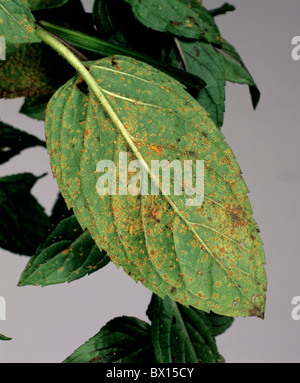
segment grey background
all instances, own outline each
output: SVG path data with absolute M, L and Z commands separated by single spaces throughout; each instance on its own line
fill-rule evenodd
M 292 48 L 291 41 L 294 36 L 300 35 L 300 0 L 231 0 L 237 10 L 226 15 L 218 17 L 217 22 L 224 37 L 235 46 L 255 79 L 262 93 L 261 102 L 255 112 L 252 107 L 247 86 L 228 84 L 226 91 L 226 111 L 224 125 L 222 129 L 227 141 L 235 153 L 250 191 L 249 195 L 256 219 L 260 227 L 267 260 L 268 291 L 265 319 L 251 318 L 237 318 L 231 328 L 217 339 L 219 351 L 228 362 L 300 362 L 300 322 L 292 319 L 292 297 L 300 295 L 299 219 L 300 211 L 299 129 L 300 61 L 293 61 L 291 55 Z M 44 287 L 16 287 L 19 277 L 29 259 L 0 250 L 0 295 L 5 297 L 7 305 L 7 319 L 0 322 L 0 332 L 13 338 L 11 342 L 0 342 L 0 362 L 60 362 L 100 329 L 109 320 L 116 316 L 131 315 L 147 320 L 145 313 L 151 293 L 140 284 L 136 284 L 120 269 L 111 264 L 96 273 L 70 284 Z M 48 158 L 45 149 L 28 149 L 0 168 L 0 176 L 16 172 L 29 171 L 39 175 L 48 170 L 48 176 L 40 180 L 32 191 L 49 213 L 56 196 L 57 186 L 51 175 Z M 43 138 L 43 124 L 17 113 L 23 101 L 19 99 L 11 101 L 0 101 L 0 116 L 2 120 Z M 204 5 L 210 8 L 221 5 L 223 1 L 204 1 Z M 84 2 L 87 9 L 91 9 L 93 0 Z

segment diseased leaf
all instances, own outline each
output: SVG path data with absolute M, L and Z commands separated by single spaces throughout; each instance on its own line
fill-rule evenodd
M 88 229 L 99 248 L 104 249 L 117 267 L 121 266 L 136 281 L 140 281 L 153 292 L 163 298 L 167 296 L 186 306 L 190 305 L 208 312 L 212 311 L 220 315 L 235 316 L 264 315 L 266 279 L 264 267 L 265 259 L 258 227 L 252 216 L 252 210 L 247 195 L 248 191 L 233 153 L 224 141 L 224 137 L 208 116 L 203 107 L 186 92 L 181 84 L 150 66 L 129 58 L 114 57 L 88 63 L 90 73 L 97 81 L 120 120 L 124 129 L 132 138 L 130 145 L 127 133 L 120 133 L 93 93 L 84 87 L 80 76 L 73 78 L 54 95 L 47 107 L 46 126 L 47 145 L 51 160 L 52 170 L 66 203 L 72 208 L 82 227 Z M 103 175 L 97 167 L 100 160 L 108 160 L 116 166 L 116 184 L 119 185 L 119 161 L 124 152 L 127 156 L 127 165 L 139 155 L 150 169 L 152 160 L 166 160 L 165 166 L 177 159 L 175 171 L 170 174 L 172 188 L 166 194 L 152 195 L 144 190 L 143 195 L 135 195 L 129 187 L 124 195 L 114 194 L 100 195 L 96 186 Z M 184 160 L 195 161 L 204 161 L 204 202 L 200 202 L 203 191 L 197 188 L 196 201 L 188 201 L 189 190 L 184 187 L 181 196 L 174 186 L 174 174 L 182 173 Z M 197 182 L 193 169 L 193 185 Z
M 226 82 L 225 75 L 221 60 L 218 53 L 212 45 L 199 41 L 195 41 L 189 42 L 178 39 L 177 44 L 179 45 L 180 55 L 177 52 L 177 57 L 170 62 L 174 65 L 183 59 L 187 69 L 190 73 L 200 77 L 206 82 L 206 86 L 198 93 L 197 99 L 202 107 L 209 113 L 211 118 L 218 127 L 222 127 L 225 108 L 225 88 Z
M 226 80 L 235 83 L 244 84 L 248 84 L 249 86 L 253 107 L 256 108 L 258 104 L 260 97 L 260 92 L 253 78 L 245 66 L 240 56 L 237 52 L 234 47 L 225 40 L 224 39 L 222 47 L 217 47 L 215 48 L 219 54 L 221 59 L 225 74 Z
M 45 241 L 41 243 L 34 256 L 30 258 L 28 263 L 20 278 L 19 286 L 32 285 L 39 285 L 44 286 L 68 282 L 69 283 L 92 273 L 105 266 L 111 260 L 106 255 L 104 251 L 100 251 L 87 230 L 83 232 L 75 216 L 74 215 L 61 221 Z
M 27 43 L 31 43 L 40 42 L 40 40 L 37 36 L 35 32 L 35 28 L 34 23 L 35 21 L 34 17 L 30 11 L 28 5 L 27 0 L 1 0 L 0 5 L 0 36 L 4 36 L 6 44 Z
M 12 338 L 5 336 L 1 334 L 0 335 L 0 340 L 7 341 L 12 339 Z
M 35 11 L 36 10 L 46 9 L 49 8 L 53 8 L 61 6 L 69 1 L 70 0 L 27 0 L 31 10 Z
M 195 0 L 166 0 L 163 2 L 160 0 L 124 0 L 128 3 L 131 4 L 134 15 L 139 21 L 147 27 L 160 32 L 169 32 L 177 36 L 194 39 L 200 39 L 217 44 L 220 44 L 221 40 L 221 36 L 212 16 L 210 14 L 204 7 L 201 1 Z
M 80 347 L 71 355 L 62 363 L 154 363 L 155 361 L 151 340 L 150 325 L 145 322 L 133 317 L 122 316 L 109 321 L 99 332 Z
M 0 164 L 4 163 L 14 156 L 18 154 L 23 150 L 27 148 L 38 146 L 46 147 L 45 142 L 41 141 L 36 137 L 13 127 L 0 121 Z
M 43 70 L 41 70 L 41 64 L 43 52 L 43 44 L 25 44 L 27 45 L 22 45 L 9 56 L 8 55 L 7 60 L 0 63 L 0 74 L 1 78 L 0 95 L 1 98 L 12 98 L 26 96 L 35 96 L 41 94 L 48 94 L 55 91 L 49 84 L 48 78 Z
M 0 178 L 0 247 L 17 254 L 24 255 L 33 255 L 41 241 L 45 238 L 50 224 L 49 219 L 44 210 L 44 209 L 32 195 L 30 191 L 36 182 L 41 177 L 37 177 L 29 173 L 23 173 Z
M 0 61 L 0 76 L 1 80 L 0 89 L 0 98 L 5 98 L 9 99 L 19 97 L 31 97 L 42 96 L 50 98 L 53 93 L 66 81 L 74 74 L 73 70 L 59 57 L 53 54 L 50 48 L 41 43 L 39 44 L 28 44 L 10 47 L 10 50 L 7 55 L 7 61 Z M 59 72 L 55 69 L 58 65 L 60 69 Z
M 156 358 L 158 363 L 219 363 L 224 361 L 223 357 L 219 354 L 214 337 L 211 330 L 211 325 L 204 312 L 193 308 L 188 308 L 171 301 L 169 297 L 162 299 L 153 294 L 151 305 L 152 313 L 152 323 L 151 327 L 152 341 Z

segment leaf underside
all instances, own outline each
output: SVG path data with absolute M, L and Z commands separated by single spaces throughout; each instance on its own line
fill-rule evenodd
M 72 70 L 66 64 L 64 60 L 58 56 L 52 54 L 52 49 L 41 43 L 34 44 L 22 44 L 10 45 L 7 54 L 7 60 L 0 62 L 0 76 L 1 80 L 0 91 L 0 98 L 5 98 L 9 99 L 19 97 L 34 98 L 44 103 L 45 99 L 49 100 L 53 93 L 73 75 Z M 59 74 L 56 69 L 57 66 L 61 67 L 60 68 Z
M 208 116 L 203 107 L 186 92 L 181 84 L 150 66 L 132 59 L 123 57 L 113 57 L 87 64 L 91 74 L 95 78 L 149 167 L 152 160 L 204 160 L 205 182 L 205 195 L 202 206 L 186 207 L 186 194 L 175 195 L 173 188 L 169 197 L 173 205 L 162 195 L 109 195 L 101 196 L 97 193 L 96 184 L 100 174 L 95 171 L 99 160 L 110 160 L 118 164 L 119 152 L 128 152 L 128 162 L 135 158 L 126 141 L 114 125 L 93 93 L 84 88 L 80 76 L 74 77 L 56 92 L 48 105 L 46 116 L 46 134 L 52 169 L 66 203 L 74 212 L 82 227 L 87 228 L 100 249 L 104 249 L 117 267 L 121 267 L 136 281 L 140 281 L 148 288 L 162 298 L 166 296 L 186 306 L 190 305 L 205 311 L 230 316 L 264 316 L 266 281 L 264 266 L 265 259 L 258 228 L 252 216 L 252 211 L 247 195 L 248 190 L 244 182 L 232 151 L 224 141 L 224 137 Z
M 40 40 L 37 36 L 35 32 L 34 22 L 35 20 L 29 9 L 28 4 L 26 0 L 1 0 L 0 5 L 0 36 L 4 36 L 6 44 L 29 43 L 40 42 Z

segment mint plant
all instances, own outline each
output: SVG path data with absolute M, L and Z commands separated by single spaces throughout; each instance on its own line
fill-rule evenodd
M 154 293 L 147 311 L 149 323 L 133 317 L 113 318 L 95 335 L 66 359 L 64 363 L 107 362 L 208 363 L 225 361 L 217 349 L 215 338 L 231 325 L 234 317 L 264 316 L 266 293 L 265 257 L 257 225 L 253 216 L 241 170 L 221 131 L 224 116 L 226 81 L 248 85 L 253 106 L 257 106 L 260 96 L 259 89 L 236 50 L 222 35 L 216 23 L 216 18 L 236 8 L 226 3 L 216 9 L 207 10 L 200 0 L 95 0 L 92 14 L 86 13 L 79 0 L 0 0 L 0 36 L 5 38 L 7 59 L 0 63 L 0 98 L 25 97 L 20 113 L 45 122 L 46 145 L 53 174 L 61 191 L 49 217 L 29 191 L 39 178 L 29 173 L 9 175 L 0 179 L 0 246 L 14 253 L 30 256 L 28 263 L 20 278 L 19 285 L 47 285 L 70 282 L 104 268 L 110 261 Z M 2 122 L 0 128 L 0 163 L 4 163 L 24 149 L 45 143 Z M 118 160 L 122 154 L 135 166 L 131 180 Z M 152 166 L 153 160 L 160 164 L 159 172 L 155 173 Z M 167 192 L 164 183 L 166 176 L 172 185 Z M 199 171 L 198 162 L 203 161 L 203 171 Z M 197 188 L 203 180 L 204 189 Z M 0 340 L 10 340 L 2 335 Z

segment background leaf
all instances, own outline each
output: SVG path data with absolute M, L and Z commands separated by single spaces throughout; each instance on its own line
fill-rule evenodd
M 28 5 L 27 0 L 1 0 L 0 7 L 0 36 L 4 36 L 6 44 L 11 43 L 11 44 L 22 43 L 29 43 L 40 42 L 40 40 L 37 36 L 35 32 L 35 28 L 34 24 L 35 20 L 34 17 L 30 11 Z
M 67 282 L 69 283 L 92 273 L 105 266 L 111 260 L 106 255 L 104 251 L 100 251 L 87 230 L 83 232 L 75 216 L 74 215 L 61 221 L 46 240 L 40 244 L 35 255 L 31 257 L 27 265 L 20 278 L 19 286 L 32 285 L 39 285 L 43 286 L 57 284 Z
M 20 153 L 24 149 L 36 146 L 40 146 L 44 147 L 46 146 L 45 142 L 40 140 L 34 136 L 13 127 L 0 121 L 0 164 L 4 163 L 14 156 Z
M 162 2 L 159 0 L 145 0 L 141 1 L 137 0 L 124 0 L 131 4 L 135 16 L 141 23 L 148 27 L 160 32 L 169 32 L 177 36 L 194 39 L 200 39 L 217 44 L 221 43 L 221 36 L 213 18 L 200 2 L 192 0 L 166 0 Z
M 54 227 L 58 225 L 62 220 L 67 218 L 73 216 L 73 211 L 67 207 L 67 206 L 61 194 L 62 193 L 59 193 L 55 202 L 52 208 L 51 214 L 50 217 L 51 226 Z
M 47 105 L 52 95 L 53 94 L 47 94 L 45 95 L 33 97 L 25 97 L 24 102 L 21 107 L 19 111 L 19 113 L 26 115 L 31 118 L 41 121 L 45 121 L 45 113 Z
M 58 26 L 57 24 L 42 21 L 41 24 L 47 29 L 64 39 L 72 45 L 90 55 L 92 53 L 97 60 L 99 57 L 105 57 L 117 54 L 128 56 L 145 62 L 168 74 L 182 83 L 190 89 L 197 93 L 205 86 L 205 82 L 200 78 L 175 67 L 154 59 L 153 58 L 133 50 L 99 38 L 95 36 L 91 36 L 78 30 L 70 30 L 70 28 Z
M 111 3 L 111 1 L 107 0 L 95 0 L 93 7 L 93 17 L 94 23 L 100 35 L 104 37 L 107 37 L 113 34 L 115 28 L 114 27 L 109 10 L 108 9 L 109 3 Z M 113 3 L 114 7 L 115 7 L 116 1 Z
M 217 336 L 225 332 L 232 324 L 234 320 L 234 318 L 225 316 L 223 316 L 210 312 L 212 313 L 205 313 L 206 318 L 210 321 L 211 331 L 214 336 Z
M 152 341 L 156 358 L 158 363 L 216 363 L 223 362 L 223 358 L 218 352 L 214 336 L 212 332 L 210 323 L 206 316 L 202 311 L 192 308 L 188 308 L 171 301 L 170 298 L 161 299 L 155 295 L 152 296 L 151 308 L 152 326 L 151 324 Z
M 196 98 L 209 114 L 211 118 L 218 127 L 222 127 L 225 108 L 225 90 L 226 80 L 224 71 L 221 60 L 218 53 L 212 45 L 199 41 L 194 41 L 190 42 L 177 39 L 181 55 L 177 52 L 177 56 L 171 56 L 171 62 L 174 66 L 183 58 L 188 71 L 193 74 L 202 78 L 206 82 L 206 86 L 200 91 Z
M 150 325 L 145 322 L 133 317 L 122 316 L 109 321 L 98 333 L 78 349 L 63 362 L 66 363 L 153 363 L 155 360 L 151 340 Z
M 249 86 L 253 107 L 256 108 L 258 104 L 260 97 L 260 92 L 253 78 L 245 66 L 240 56 L 237 52 L 235 48 L 225 40 L 223 40 L 223 44 L 221 48 L 216 48 L 216 49 L 220 56 L 224 70 L 225 74 L 226 80 L 235 83 L 244 84 L 248 84 Z
M 128 163 L 135 158 L 126 141 L 115 127 L 92 92 L 83 91 L 81 76 L 73 78 L 54 95 L 48 106 L 46 120 L 47 147 L 51 158 L 52 170 L 65 200 L 75 214 L 83 228 L 87 228 L 100 248 L 105 250 L 115 264 L 122 267 L 135 281 L 140 281 L 148 288 L 161 297 L 168 296 L 181 304 L 193 306 L 208 312 L 231 316 L 264 315 L 266 280 L 264 266 L 265 259 L 262 244 L 247 195 L 248 190 L 244 182 L 234 156 L 221 133 L 209 118 L 205 110 L 176 81 L 146 64 L 128 58 L 115 56 L 88 64 L 90 73 L 98 82 L 113 108 L 133 139 L 141 155 L 148 164 L 154 159 L 203 160 L 205 164 L 205 199 L 201 207 L 186 207 L 185 195 L 176 195 L 172 189 L 168 200 L 163 195 L 113 195 L 99 196 L 96 187 L 99 176 L 96 171 L 98 162 L 102 159 L 118 162 L 119 152 L 128 152 Z
M 1 334 L 0 335 L 0 340 L 7 341 L 7 340 L 11 340 L 13 338 L 10 338 Z
M 31 10 L 33 11 L 38 10 L 50 8 L 53 8 L 61 6 L 69 1 L 70 0 L 27 0 Z
M 223 5 L 217 8 L 209 10 L 209 13 L 214 17 L 225 14 L 225 13 L 230 12 L 235 10 L 235 6 L 232 5 L 227 3 L 224 3 Z
M 39 178 L 29 173 L 23 173 L 0 178 L 0 247 L 17 254 L 24 255 L 33 255 L 40 242 L 46 237 L 48 229 L 50 225 L 49 219 L 45 212 L 43 207 L 39 204 L 35 197 L 31 195 L 30 191 Z

